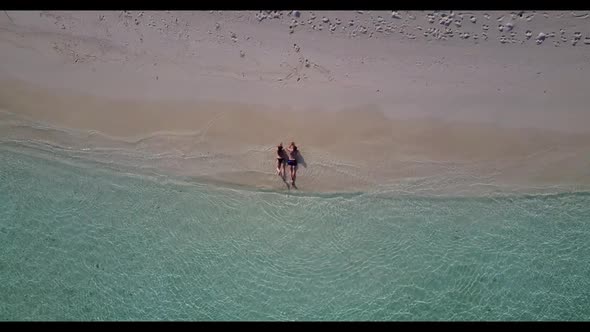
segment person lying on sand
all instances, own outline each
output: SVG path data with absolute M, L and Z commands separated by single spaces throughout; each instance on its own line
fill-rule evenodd
M 285 175 L 285 152 L 283 148 L 282 143 L 280 143 L 277 147 L 277 157 L 276 155 L 277 161 L 277 168 L 276 168 L 278 176 L 284 177 Z
M 292 141 L 287 150 L 288 158 L 287 164 L 290 166 L 291 182 L 292 185 L 295 185 L 296 176 L 297 168 L 297 157 L 298 149 L 294 142 L 293 143 Z

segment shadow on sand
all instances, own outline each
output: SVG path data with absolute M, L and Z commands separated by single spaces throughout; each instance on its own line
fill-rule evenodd
M 300 165 L 304 167 L 305 168 L 307 168 L 307 165 L 305 160 L 301 152 L 302 151 L 298 149 L 297 154 L 295 158 L 297 161 L 297 165 L 295 168 L 297 171 Z M 290 186 L 294 188 L 294 189 L 298 189 L 298 187 L 294 184 L 290 184 L 286 181 L 284 180 L 288 187 Z

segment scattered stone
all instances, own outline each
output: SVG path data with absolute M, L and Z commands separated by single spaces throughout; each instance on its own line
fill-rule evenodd
M 292 13 L 292 15 L 298 18 L 299 18 L 301 14 L 298 10 L 294 10 Z
M 240 50 L 240 57 L 243 58 L 245 57 L 245 52 L 242 50 Z
M 401 19 L 401 15 L 396 11 L 392 11 L 391 16 L 393 18 L 397 19 Z
M 323 17 L 322 20 L 324 23 L 328 23 L 329 21 L 330 20 L 326 17 Z
M 477 18 L 475 16 L 471 16 L 470 19 L 471 22 L 475 24 L 477 22 Z
M 510 31 L 514 28 L 514 26 L 512 22 L 508 22 L 506 25 L 506 29 L 507 27 L 509 32 Z
M 483 30 L 486 31 L 489 29 L 489 26 L 484 24 L 482 27 Z
M 589 45 L 590 45 L 590 37 L 586 37 L 584 40 L 584 44 Z
M 532 36 L 532 31 L 530 30 L 528 30 L 525 32 L 525 36 L 527 40 L 531 38 Z

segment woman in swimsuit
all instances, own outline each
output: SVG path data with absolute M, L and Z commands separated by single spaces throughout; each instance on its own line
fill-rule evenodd
M 277 174 L 284 177 L 285 171 L 285 167 L 284 158 L 285 152 L 283 148 L 282 143 L 280 143 L 277 147 L 277 157 L 276 155 L 277 161 L 277 166 L 276 171 L 277 169 Z M 281 171 L 281 167 L 282 165 L 282 169 Z
M 287 150 L 288 158 L 287 164 L 290 166 L 291 180 L 291 185 L 295 185 L 296 174 L 297 168 L 297 157 L 298 149 L 294 142 L 291 142 L 291 143 Z

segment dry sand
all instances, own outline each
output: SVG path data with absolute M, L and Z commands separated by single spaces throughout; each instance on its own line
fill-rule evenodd
M 308 12 L 30 12 L 6 12 L 0 20 L 0 130 L 0 141 L 41 141 L 68 148 L 96 160 L 147 165 L 162 172 L 227 183 L 280 190 L 289 187 L 274 174 L 274 145 L 296 140 L 304 158 L 297 179 L 299 191 L 397 190 L 414 192 L 451 190 L 463 193 L 491 188 L 567 190 L 587 188 L 590 183 L 590 113 L 588 107 L 590 63 L 590 20 L 586 12 Z

